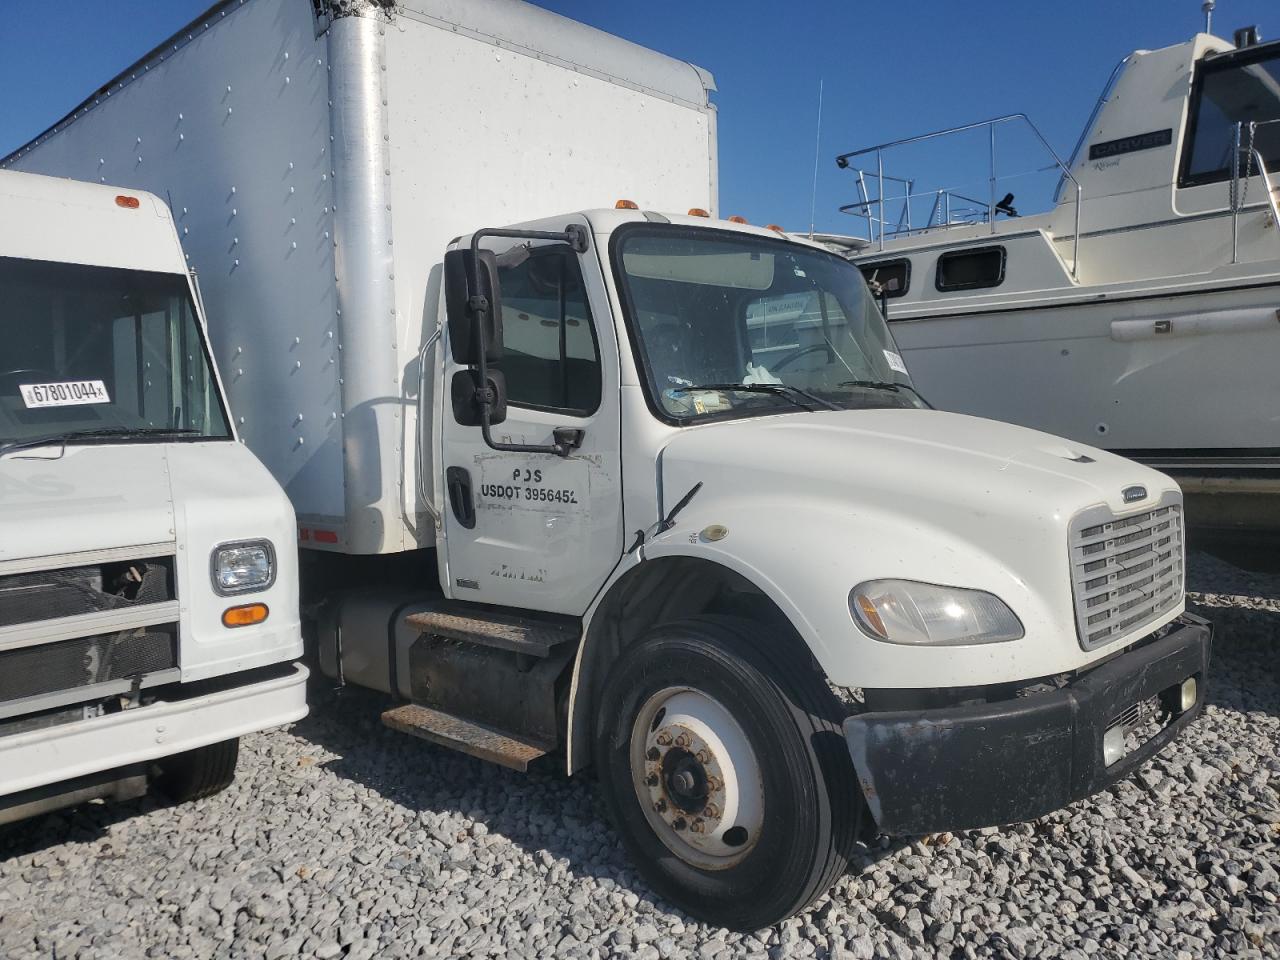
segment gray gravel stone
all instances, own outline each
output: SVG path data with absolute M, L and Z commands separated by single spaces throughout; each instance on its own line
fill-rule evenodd
M 325 957 L 360 958 L 541 957 L 727 960 L 742 957 L 848 960 L 984 957 L 1102 960 L 1114 957 L 1280 957 L 1280 578 L 1249 575 L 1204 555 L 1192 555 L 1189 572 L 1193 609 L 1216 622 L 1214 665 L 1205 714 L 1139 774 L 1096 797 L 1030 824 L 905 841 L 878 840 L 859 849 L 850 870 L 808 915 L 746 937 L 697 923 L 654 896 L 628 861 L 587 783 L 567 780 L 549 768 L 521 776 L 393 733 L 379 724 L 379 697 L 317 681 L 312 716 L 288 729 L 244 738 L 238 783 L 218 797 L 176 808 L 150 800 L 79 808 L 0 829 L 0 958 Z

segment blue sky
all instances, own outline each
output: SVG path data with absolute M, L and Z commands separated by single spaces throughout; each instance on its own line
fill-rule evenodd
M 835 211 L 838 204 L 856 199 L 851 175 L 837 170 L 832 159 L 841 152 L 952 125 L 1014 112 L 1028 113 L 1058 152 L 1067 155 L 1115 63 L 1132 50 L 1182 42 L 1203 25 L 1199 0 L 989 0 L 983 3 L 938 0 L 777 2 L 773 0 L 539 0 L 539 5 L 709 69 L 717 76 L 720 123 L 721 212 L 802 230 L 809 222 L 819 78 L 825 83 L 817 200 L 817 229 L 848 233 L 862 228 L 860 222 Z M 11 11 L 0 37 L 0 156 L 42 131 L 108 79 L 204 11 L 212 0 L 67 0 L 41 5 L 0 0 Z M 984 142 L 960 141 L 948 151 L 911 152 L 888 169 L 921 177 L 932 185 L 958 186 L 984 196 L 973 162 L 986 156 Z M 1265 39 L 1280 34 L 1280 19 L 1273 0 L 1218 0 L 1214 32 L 1227 37 L 1237 25 L 1258 24 Z M 1010 133 L 1004 172 L 1022 172 L 1048 161 Z M 1046 189 L 1051 181 L 1044 176 L 1007 182 L 1020 198 Z

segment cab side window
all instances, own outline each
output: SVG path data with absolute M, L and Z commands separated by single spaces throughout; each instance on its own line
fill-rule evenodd
M 601 394 L 601 373 L 597 345 L 584 286 L 575 254 L 564 247 L 533 247 L 523 259 L 517 250 L 499 259 L 499 276 L 502 294 L 503 353 L 500 360 L 490 365 L 504 373 L 508 404 L 581 416 L 589 415 L 598 408 Z

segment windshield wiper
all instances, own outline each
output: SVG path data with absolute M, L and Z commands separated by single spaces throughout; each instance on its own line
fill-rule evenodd
M 679 393 L 703 390 L 712 391 L 734 391 L 766 393 L 781 397 L 802 409 L 811 411 L 820 407 L 832 410 L 840 410 L 839 406 L 800 388 L 787 384 L 757 383 L 714 383 L 676 388 L 670 392 Z
M 932 406 L 914 386 L 910 384 L 871 380 L 850 380 L 839 382 L 839 386 L 848 386 L 875 389 L 898 393 L 905 389 L 911 392 L 929 409 L 933 409 Z
M 71 431 L 27 439 L 13 440 L 0 445 L 0 457 L 12 451 L 60 444 L 64 449 L 67 443 L 75 440 L 108 437 L 116 437 L 143 436 L 151 438 L 197 434 L 203 434 L 200 430 L 192 428 L 126 427 L 107 427 Z
M 842 387 L 846 387 L 850 386 L 884 390 L 895 392 L 900 392 L 901 385 L 892 382 L 871 380 L 863 380 L 857 379 L 853 380 L 841 381 L 838 385 Z

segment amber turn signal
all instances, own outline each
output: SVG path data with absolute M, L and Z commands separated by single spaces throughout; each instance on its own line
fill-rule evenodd
M 117 206 L 128 209 L 138 209 L 140 205 L 140 201 L 137 197 L 122 195 L 115 196 L 115 202 Z
M 232 628 L 256 625 L 265 621 L 269 613 L 268 607 L 262 603 L 254 603 L 246 605 L 229 608 L 222 614 L 222 622 L 225 627 Z

